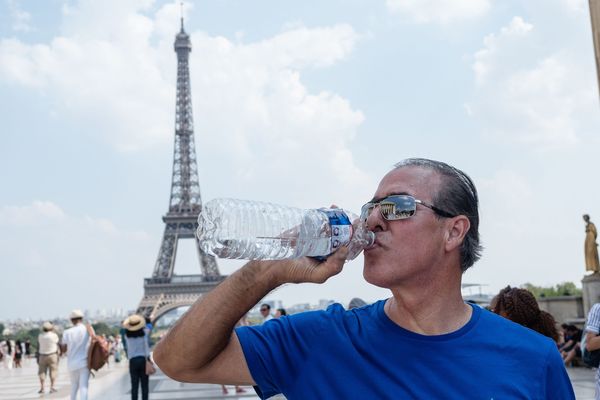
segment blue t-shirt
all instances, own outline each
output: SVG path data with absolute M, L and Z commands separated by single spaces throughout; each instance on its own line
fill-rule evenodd
M 236 329 L 249 369 L 263 399 L 281 392 L 289 399 L 544 399 L 575 399 L 573 389 L 556 346 L 553 340 L 474 305 L 471 320 L 456 332 L 433 336 L 420 335 L 402 328 L 389 319 L 383 309 L 385 299 L 371 305 L 347 311 L 339 304 L 333 304 L 325 311 L 308 312 L 271 320 L 260 326 L 242 327 Z

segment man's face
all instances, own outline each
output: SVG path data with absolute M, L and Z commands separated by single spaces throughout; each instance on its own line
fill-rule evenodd
M 268 316 L 270 311 L 268 307 L 263 306 L 260 308 L 260 312 L 263 317 L 267 317 Z
M 416 214 L 411 217 L 402 220 L 388 221 L 383 218 L 377 206 L 367 220 L 368 228 L 375 232 L 376 238 L 374 246 L 365 250 L 364 255 L 365 264 L 363 274 L 365 279 L 370 283 L 381 287 L 392 288 L 408 280 L 428 279 L 431 275 L 427 273 L 433 271 L 443 258 L 445 254 L 444 246 L 446 231 L 446 218 L 439 219 L 433 210 L 417 204 Z M 390 171 L 381 181 L 373 199 L 380 199 L 393 194 L 407 194 L 428 203 L 433 203 L 432 198 L 437 191 L 441 181 L 439 175 L 430 169 L 418 167 L 405 167 Z

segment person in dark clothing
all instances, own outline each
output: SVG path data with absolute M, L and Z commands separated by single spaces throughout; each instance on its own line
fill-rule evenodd
M 149 348 L 145 330 L 145 321 L 143 317 L 138 315 L 133 315 L 124 320 L 123 327 L 126 329 L 125 340 L 129 362 L 129 367 L 131 382 L 131 396 L 132 400 L 138 400 L 138 390 L 141 384 L 142 400 L 148 400 L 149 386 L 149 377 L 146 373 L 146 363 L 151 362 L 149 356 Z
M 22 368 L 21 361 L 23 357 L 23 354 L 22 347 L 23 349 L 22 342 L 19 340 L 16 341 L 15 349 L 14 364 L 15 368 Z
M 567 334 L 569 339 L 568 344 L 561 350 L 561 354 L 564 360 L 565 366 L 571 365 L 574 359 L 582 356 L 580 346 L 583 332 L 573 324 L 567 326 Z

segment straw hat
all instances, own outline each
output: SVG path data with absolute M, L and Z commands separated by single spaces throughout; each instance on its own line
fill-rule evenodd
M 145 320 L 142 316 L 135 314 L 134 314 L 125 319 L 123 323 L 123 327 L 130 331 L 137 331 L 145 327 Z
M 44 331 L 51 331 L 53 328 L 53 324 L 51 322 L 47 321 L 43 323 L 42 327 Z
M 82 311 L 78 309 L 76 309 L 72 311 L 71 312 L 69 315 L 69 319 L 72 319 L 83 318 L 84 316 Z

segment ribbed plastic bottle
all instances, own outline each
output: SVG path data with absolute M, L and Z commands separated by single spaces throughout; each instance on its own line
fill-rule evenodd
M 297 258 L 306 256 L 317 257 L 325 257 L 346 244 L 349 249 L 347 260 L 355 259 L 360 252 L 374 242 L 374 233 L 367 230 L 365 224 L 359 221 L 356 215 L 342 209 L 302 209 L 263 202 L 222 198 L 211 200 L 203 205 L 203 210 L 198 219 L 199 226 L 197 232 L 201 249 L 208 254 L 221 258 L 255 260 L 271 260 Z

